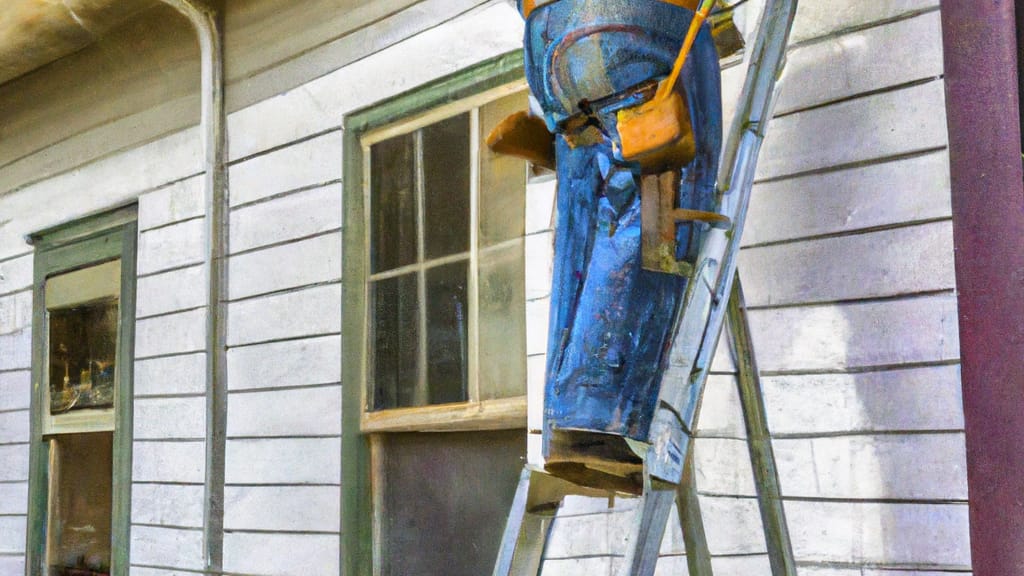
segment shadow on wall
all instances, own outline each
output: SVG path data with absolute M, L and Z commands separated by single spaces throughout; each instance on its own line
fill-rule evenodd
M 959 376 L 955 296 L 949 294 L 884 301 L 810 305 L 752 311 L 751 318 L 781 482 L 796 558 L 803 563 L 869 564 L 931 568 L 970 568 L 969 543 L 967 536 L 966 472 Z M 812 257 L 805 265 L 817 265 Z

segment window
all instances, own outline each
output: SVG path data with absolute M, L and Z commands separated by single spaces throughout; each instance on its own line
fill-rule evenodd
M 30 574 L 53 576 L 127 575 L 127 566 L 131 425 L 131 356 L 134 320 L 135 211 L 132 207 L 34 235 L 35 255 L 33 381 L 44 384 L 33 388 L 28 562 Z
M 512 54 L 358 113 L 346 119 L 345 331 L 344 502 L 346 571 L 350 574 L 478 574 L 491 572 L 525 453 L 526 385 L 524 234 L 526 162 L 492 154 L 483 142 L 490 130 L 509 114 L 529 106 L 518 53 Z M 453 556 L 453 545 L 465 552 Z

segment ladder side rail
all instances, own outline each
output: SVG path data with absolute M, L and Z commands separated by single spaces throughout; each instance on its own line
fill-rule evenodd
M 777 99 L 780 78 L 785 65 L 786 47 L 797 7 L 797 0 L 769 0 L 758 28 L 758 33 L 741 97 L 741 104 L 733 121 L 724 151 L 719 183 L 722 199 L 721 212 L 732 218 L 733 228 L 726 238 L 718 229 L 710 232 L 707 253 L 709 257 L 719 256 L 721 261 L 703 341 L 694 364 L 689 409 L 683 416 L 689 432 L 696 429 L 703 389 L 710 369 L 711 359 L 717 347 L 733 287 L 739 249 L 759 154 Z M 687 545 L 690 576 L 711 576 L 712 572 L 694 478 L 691 469 L 684 477 L 679 487 L 677 503 Z M 790 576 L 795 574 L 793 555 L 784 515 L 778 495 L 778 479 L 776 471 L 772 488 L 765 492 L 764 498 L 776 497 L 767 518 L 762 505 L 762 519 L 766 527 L 773 576 Z M 755 462 L 752 446 L 752 462 L 756 469 L 761 462 L 775 471 L 769 436 L 765 441 L 769 450 L 759 462 Z M 763 400 L 757 388 L 756 406 L 763 412 Z M 687 449 L 687 464 L 692 467 L 692 443 Z M 759 480 L 759 501 L 763 499 Z M 744 418 L 749 419 L 745 403 Z M 743 360 L 737 358 L 738 368 Z
M 730 327 L 731 343 L 738 370 L 737 381 L 758 501 L 770 564 L 773 576 L 796 576 L 797 571 L 783 503 L 779 479 L 767 420 L 762 387 L 752 345 L 740 277 L 736 274 L 728 306 L 728 319 Z
M 694 470 L 694 450 L 690 449 L 685 462 L 682 479 L 677 488 L 676 505 L 685 545 L 687 565 L 689 576 L 713 576 L 713 570 L 696 486 Z
M 524 522 L 527 511 L 527 502 L 532 472 L 525 465 L 521 472 L 517 488 L 506 523 L 494 569 L 493 576 L 508 576 L 512 574 L 513 561 L 520 536 L 524 526 Z
M 722 211 L 732 219 L 733 227 L 727 239 L 716 285 L 715 296 L 707 331 L 696 365 L 704 373 L 700 378 L 706 378 L 709 363 L 722 326 L 737 264 L 740 242 L 745 224 L 759 154 L 774 108 L 780 86 L 777 80 L 781 77 L 785 64 L 786 47 L 798 4 L 798 0 L 770 0 L 763 15 L 743 91 L 741 105 L 733 121 L 719 176 L 719 182 L 722 198 Z

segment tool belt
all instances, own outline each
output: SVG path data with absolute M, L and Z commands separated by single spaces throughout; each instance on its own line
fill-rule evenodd
M 519 0 L 518 3 L 520 11 L 524 18 L 529 16 L 534 9 L 540 6 L 558 1 L 559 0 Z M 658 0 L 666 3 L 687 8 L 693 11 L 696 11 L 700 0 Z

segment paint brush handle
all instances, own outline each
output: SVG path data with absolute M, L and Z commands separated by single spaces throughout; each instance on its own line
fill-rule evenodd
M 670 74 L 661 84 L 653 100 L 660 101 L 668 97 L 677 81 L 680 73 L 694 42 L 700 27 L 702 25 L 714 4 L 716 0 L 703 0 L 691 21 L 688 31 Z

